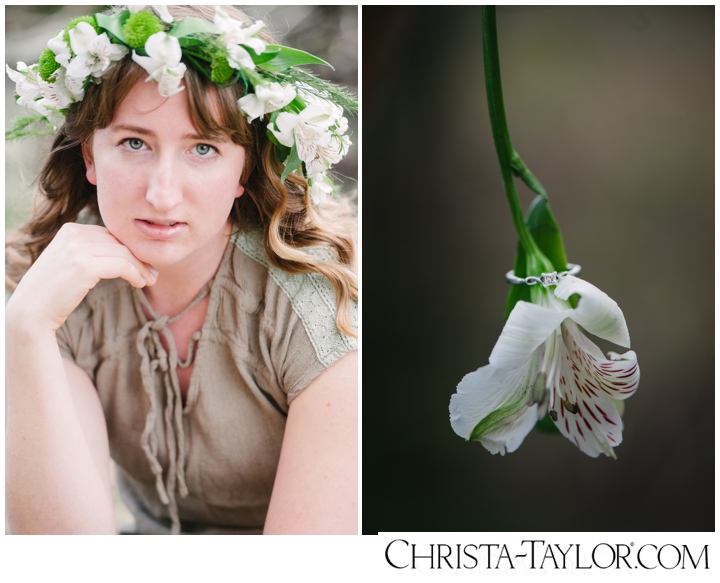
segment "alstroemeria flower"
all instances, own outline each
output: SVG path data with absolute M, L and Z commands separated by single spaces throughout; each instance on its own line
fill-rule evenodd
M 337 122 L 320 103 L 314 103 L 303 109 L 300 113 L 282 112 L 276 117 L 274 129 L 270 124 L 269 128 L 281 144 L 290 147 L 295 144 L 298 155 L 301 160 L 308 163 L 315 159 L 318 148 L 330 145 L 332 135 L 328 128 Z
M 295 99 L 296 91 L 292 85 L 282 85 L 276 82 L 257 84 L 254 88 L 254 93 L 247 94 L 238 100 L 238 104 L 247 117 L 251 122 L 256 119 L 266 114 L 280 109 Z
M 310 177 L 309 195 L 310 195 L 312 203 L 317 206 L 323 204 L 329 195 L 332 195 L 333 189 L 333 182 L 324 174 L 317 174 Z
M 159 94 L 166 98 L 183 90 L 180 84 L 186 70 L 186 65 L 181 62 L 182 54 L 178 39 L 163 32 L 158 32 L 149 37 L 145 45 L 145 50 L 149 56 L 139 56 L 133 50 L 132 59 L 141 66 L 150 74 L 146 81 L 154 80 L 158 83 Z
M 84 79 L 91 75 L 98 78 L 105 74 L 112 64 L 121 59 L 129 52 L 126 46 L 111 43 L 106 33 L 98 35 L 94 27 L 85 22 L 80 22 L 69 31 L 70 42 L 72 49 L 76 56 L 67 65 L 67 76 Z
M 66 109 L 71 103 L 83 99 L 82 80 L 79 88 L 73 79 L 67 79 L 63 69 L 59 69 L 56 78 L 51 82 L 46 82 L 41 79 L 35 69 L 36 65 L 29 67 L 24 62 L 17 62 L 18 72 L 6 65 L 6 69 L 9 76 L 16 84 L 17 103 L 47 118 L 56 129 L 64 122 L 64 115 L 59 111 Z
M 71 55 L 70 47 L 68 45 L 64 40 L 64 30 L 61 30 L 57 35 L 48 41 L 47 46 L 55 55 L 55 61 L 63 67 L 67 67 L 70 61 Z
M 220 6 L 215 6 L 214 23 L 222 34 L 217 40 L 223 44 L 228 52 L 228 63 L 235 69 L 245 68 L 250 69 L 255 69 L 255 65 L 250 55 L 242 45 L 253 49 L 258 56 L 266 50 L 266 43 L 261 39 L 255 37 L 265 26 L 261 20 L 246 28 L 241 22 L 230 17 Z
M 168 9 L 166 5 L 129 5 L 128 7 L 131 13 L 136 13 L 149 7 L 153 9 L 161 19 L 166 23 L 173 23 L 173 18 Z
M 352 144 L 348 136 L 344 135 L 339 131 L 332 130 L 330 139 L 326 145 L 319 145 L 316 149 L 315 157 L 310 161 L 306 163 L 307 171 L 309 175 L 323 172 L 335 164 L 341 161 L 344 157 Z M 347 120 L 342 118 L 345 122 L 345 127 L 347 127 Z
M 28 108 L 30 103 L 41 96 L 41 87 L 40 83 L 43 83 L 36 71 L 27 66 L 24 62 L 17 62 L 17 71 L 11 69 L 6 63 L 6 71 L 11 80 L 16 83 L 16 87 L 15 92 L 18 97 L 17 104 Z
M 450 420 L 455 433 L 467 439 L 477 440 L 492 453 L 514 452 L 538 420 L 548 411 L 559 430 L 588 456 L 596 457 L 601 453 L 615 458 L 613 450 L 622 440 L 622 422 L 615 403 L 631 396 L 638 388 L 639 370 L 635 353 L 631 350 L 621 355 L 610 353 L 606 360 L 596 345 L 583 334 L 578 325 L 596 336 L 629 348 L 630 341 L 625 319 L 618 305 L 602 291 L 588 283 L 572 276 L 565 276 L 554 290 L 533 290 L 533 303 L 519 301 L 510 315 L 489 359 L 489 364 L 464 377 L 450 403 Z M 576 293 L 580 299 L 574 310 L 567 300 Z

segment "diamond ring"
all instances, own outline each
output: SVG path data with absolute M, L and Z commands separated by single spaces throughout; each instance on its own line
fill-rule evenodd
M 542 273 L 539 277 L 535 276 L 530 276 L 523 278 L 517 277 L 512 270 L 508 272 L 505 277 L 507 282 L 511 284 L 521 284 L 534 285 L 539 283 L 545 288 L 558 285 L 561 279 L 568 275 L 578 275 L 581 271 L 581 266 L 579 265 L 567 263 L 567 271 L 560 272 Z

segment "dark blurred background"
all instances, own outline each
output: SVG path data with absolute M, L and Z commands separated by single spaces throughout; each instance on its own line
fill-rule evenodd
M 626 403 L 624 441 L 616 450 L 618 460 L 588 458 L 564 437 L 532 432 L 517 452 L 500 457 L 455 435 L 449 424 L 448 402 L 462 376 L 485 364 L 502 328 L 507 287 L 502 276 L 513 264 L 516 239 L 502 187 L 489 122 L 483 76 L 480 7 L 367 7 L 362 7 L 366 34 L 364 59 L 363 316 L 363 532 L 394 531 L 713 531 L 714 523 L 714 7 L 499 7 L 497 13 L 506 110 L 514 146 L 546 188 L 562 231 L 569 260 L 583 266 L 583 276 L 617 301 L 624 312 L 642 373 L 639 392 Z M 533 196 L 520 184 L 520 197 L 526 209 Z

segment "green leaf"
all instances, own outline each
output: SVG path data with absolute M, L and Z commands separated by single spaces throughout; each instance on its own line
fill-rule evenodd
M 301 50 L 291 48 L 278 45 L 267 45 L 267 50 L 273 51 L 277 51 L 273 58 L 263 63 L 262 68 L 274 72 L 281 72 L 296 66 L 310 64 L 321 64 L 329 67 L 334 70 L 333 66 L 321 59 Z
M 201 45 L 203 44 L 203 41 L 199 39 L 186 37 L 178 39 L 180 47 L 189 47 Z
M 511 285 L 506 304 L 506 309 L 504 319 L 506 321 L 518 301 L 522 301 L 531 302 L 530 287 L 526 285 Z M 526 277 L 527 273 L 526 264 L 526 256 L 522 244 L 518 243 L 514 268 L 514 273 L 519 277 Z
M 211 22 L 202 18 L 194 17 L 188 17 L 178 22 L 167 34 L 180 38 L 187 37 L 192 35 L 201 33 L 212 34 L 221 34 L 221 32 L 214 23 Z
M 568 267 L 561 234 L 546 198 L 538 195 L 531 205 L 526 215 L 525 222 L 531 235 L 544 255 L 550 260 L 556 271 L 565 271 Z M 531 301 L 530 294 L 530 286 L 520 284 L 511 286 L 506 304 L 505 319 L 506 321 L 518 301 Z M 518 277 L 525 277 L 532 274 L 527 274 L 527 258 L 522 245 L 518 244 L 515 261 L 514 272 Z
M 298 168 L 302 163 L 297 152 L 296 144 L 293 144 L 292 148 L 288 157 L 285 162 L 285 169 L 281 177 L 281 182 L 284 182 L 289 174 Z
M 560 230 L 553 215 L 548 200 L 538 195 L 529 208 L 525 221 L 531 234 L 542 252 L 551 262 L 557 271 L 565 271 L 567 267 L 567 260 Z
M 109 15 L 101 13 L 96 13 L 94 16 L 98 26 L 107 31 L 113 37 L 125 45 L 128 45 L 127 41 L 122 31 L 122 26 L 130 15 L 129 10 L 124 10 L 116 14 Z
M 247 50 L 256 66 L 262 64 L 276 57 L 279 52 L 279 49 L 275 50 L 266 50 L 258 56 L 253 49 Z

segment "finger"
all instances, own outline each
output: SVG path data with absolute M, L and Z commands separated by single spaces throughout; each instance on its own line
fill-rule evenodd
M 92 251 L 93 258 L 101 259 L 104 257 L 117 257 L 122 258 L 136 266 L 146 281 L 148 285 L 154 284 L 157 279 L 157 271 L 150 265 L 140 260 L 126 247 L 119 243 L 104 243 L 93 246 Z
M 109 279 L 122 278 L 129 282 L 133 287 L 140 288 L 144 287 L 148 282 L 137 265 L 121 257 L 105 257 L 103 258 L 98 258 L 95 273 L 96 277 L 100 279 Z

